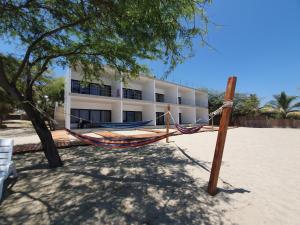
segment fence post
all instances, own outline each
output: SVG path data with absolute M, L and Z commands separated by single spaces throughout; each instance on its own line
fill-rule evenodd
M 170 105 L 169 103 L 167 107 L 167 111 L 168 113 L 166 115 L 166 133 L 169 135 L 170 120 Z M 167 135 L 166 142 L 167 143 L 169 143 L 169 136 L 168 136 Z
M 215 150 L 212 167 L 210 175 L 210 177 L 208 185 L 208 190 L 207 190 L 209 194 L 214 195 L 217 193 L 217 184 L 221 165 L 223 153 L 224 148 L 226 139 L 227 131 L 232 110 L 232 107 L 225 107 L 222 111 L 221 119 L 219 127 L 217 140 Z M 225 95 L 224 100 L 227 101 L 232 101 L 234 97 L 236 82 L 237 78 L 235 77 L 229 77 L 228 81 Z

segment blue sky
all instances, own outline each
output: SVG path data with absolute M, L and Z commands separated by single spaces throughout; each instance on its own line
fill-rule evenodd
M 204 87 L 217 90 L 224 90 L 228 76 L 233 75 L 238 76 L 237 91 L 247 93 L 256 93 L 261 98 L 262 102 L 268 102 L 272 97 L 272 95 L 284 90 L 291 95 L 300 95 L 300 0 L 290 0 L 286 1 L 272 0 L 214 0 L 212 4 L 208 9 L 208 15 L 213 22 L 222 26 L 210 26 L 209 32 L 207 40 L 217 51 L 212 50 L 207 47 L 202 48 L 198 39 L 194 40 L 194 57 L 189 59 L 184 63 L 180 65 L 169 75 L 168 80 L 181 83 L 193 87 Z M 154 74 L 158 76 L 162 75 L 166 68 L 161 62 L 151 62 L 148 65 Z M 57 75 L 63 75 L 66 73 L 61 68 L 54 71 Z M 0 48 L 9 51 L 8 46 L 0 42 Z
M 252 93 L 257 93 L 263 102 L 269 101 L 272 97 L 272 95 L 284 90 L 291 95 L 300 95 L 300 0 L 290 0 L 286 1 L 272 0 L 225 0 L 215 0 L 208 10 L 208 14 L 213 22 L 222 25 L 222 27 L 210 26 L 208 41 L 218 51 L 214 51 L 208 48 L 203 48 L 199 45 L 199 41 L 195 40 L 195 57 L 178 66 L 168 79 L 196 87 L 205 87 L 220 90 L 224 90 L 226 84 L 226 80 L 229 75 L 236 75 L 238 78 L 237 89 L 239 92 Z M 150 66 L 155 73 L 158 74 L 165 68 L 158 63 L 151 63 Z

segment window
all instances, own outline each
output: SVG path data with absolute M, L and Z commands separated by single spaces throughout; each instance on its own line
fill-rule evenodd
M 140 111 L 123 111 L 123 122 L 133 122 L 142 121 L 142 112 Z
M 91 83 L 90 86 L 90 94 L 93 95 L 100 95 L 100 86 L 97 84 L 95 84 Z
M 74 93 L 80 93 L 80 82 L 77 80 L 71 80 L 71 92 Z
M 79 115 L 79 110 L 77 109 L 71 109 L 71 116 L 70 117 L 71 123 L 78 123 L 79 121 L 80 113 Z
M 101 113 L 100 118 L 101 122 L 111 122 L 111 111 L 109 110 L 101 110 Z
M 164 94 L 155 93 L 156 98 L 156 102 L 164 102 Z
M 181 97 L 178 97 L 178 104 L 182 104 L 182 100 Z
M 100 95 L 103 96 L 111 96 L 111 86 L 107 85 L 103 85 L 101 86 L 100 87 Z
M 124 98 L 133 99 L 137 99 L 141 100 L 142 98 L 142 91 L 138 90 L 129 89 L 125 88 L 123 88 L 123 96 Z
M 90 94 L 90 88 L 89 84 L 83 84 L 85 85 L 81 85 L 80 88 L 80 93 L 83 94 Z
M 179 124 L 182 124 L 182 113 L 179 113 Z
M 81 128 L 98 127 L 100 126 L 100 123 L 105 122 L 111 122 L 111 110 L 98 110 L 78 109 L 71 109 L 71 115 L 72 115 L 70 119 L 71 121 L 71 123 L 75 123 L 78 125 L 77 128 Z M 81 120 L 81 124 L 79 124 L 80 122 L 80 118 Z
M 165 121 L 164 116 L 163 117 L 164 112 L 156 112 L 156 125 L 165 125 Z
M 91 110 L 90 113 L 90 119 L 92 123 L 100 123 L 101 121 L 101 111 L 99 110 Z

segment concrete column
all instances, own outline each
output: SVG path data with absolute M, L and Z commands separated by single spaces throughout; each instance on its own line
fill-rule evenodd
M 70 96 L 71 90 L 71 68 L 68 68 L 65 76 L 64 99 L 64 105 L 65 123 L 65 128 L 70 129 L 70 117 L 71 111 L 70 106 L 71 100 Z
M 148 124 L 151 125 L 155 126 L 156 124 L 156 118 L 155 105 L 153 104 L 149 105 L 147 105 L 143 106 L 143 119 L 144 121 L 149 120 L 153 120 Z
M 112 122 L 121 122 L 123 121 L 122 116 L 123 116 L 122 109 L 122 101 L 120 101 L 112 103 Z

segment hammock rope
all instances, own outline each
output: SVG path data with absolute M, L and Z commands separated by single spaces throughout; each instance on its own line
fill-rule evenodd
M 191 134 L 196 133 L 202 128 L 205 123 L 199 124 L 195 126 L 189 127 L 185 127 L 177 123 L 176 122 L 171 112 L 168 112 L 171 118 L 172 119 L 175 126 L 178 131 L 183 134 Z M 211 120 L 217 115 L 221 114 L 224 108 L 228 107 L 232 107 L 233 106 L 233 102 L 231 101 L 224 101 L 221 107 L 220 107 L 216 110 L 209 114 L 209 118 L 210 117 L 207 122 L 207 123 Z M 197 123 L 202 120 L 204 119 L 200 118 L 195 122 Z
M 98 138 L 80 134 L 72 131 L 68 129 L 65 129 L 66 131 L 84 143 L 86 143 L 94 146 L 107 148 L 110 149 L 132 148 L 139 147 L 154 143 L 174 134 L 174 132 L 169 134 L 157 135 L 152 137 L 140 138 L 122 138 L 124 137 L 118 138 L 110 139 L 104 138 Z

